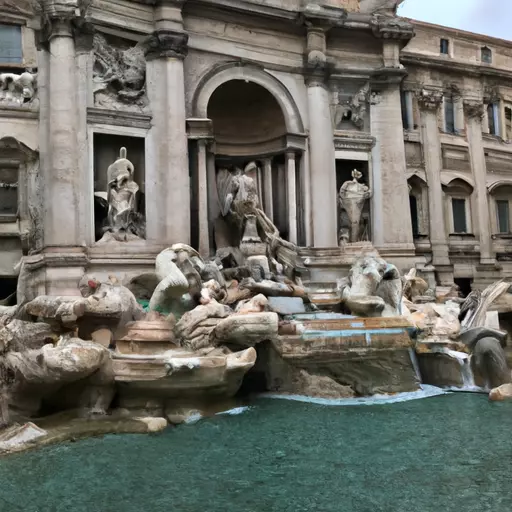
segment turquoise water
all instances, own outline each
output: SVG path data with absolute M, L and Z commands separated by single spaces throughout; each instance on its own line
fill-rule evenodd
M 87 511 L 116 512 L 228 512 L 240 511 L 403 512 L 510 512 L 512 508 L 512 403 L 489 403 L 486 396 L 471 394 L 453 394 L 427 399 L 384 405 L 337 407 L 282 400 L 260 399 L 240 415 L 220 415 L 153 436 L 127 435 L 85 440 L 0 459 L 0 511 L 77 512 Z

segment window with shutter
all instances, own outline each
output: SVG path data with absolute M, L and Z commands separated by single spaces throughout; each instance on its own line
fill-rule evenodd
M 0 24 L 0 64 L 23 64 L 23 59 L 22 42 L 21 27 L 18 25 Z

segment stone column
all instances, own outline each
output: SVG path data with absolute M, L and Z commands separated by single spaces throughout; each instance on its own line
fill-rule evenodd
M 300 162 L 300 166 L 299 173 L 300 171 L 301 190 L 303 197 L 303 203 L 304 213 L 303 217 L 304 221 L 304 240 L 300 242 L 303 243 L 308 247 L 312 246 L 311 209 L 311 179 L 310 175 L 308 143 L 306 140 L 306 149 L 302 155 Z
M 209 232 L 210 248 L 214 248 L 214 238 L 213 227 L 211 230 L 209 225 L 213 226 L 215 221 L 220 214 L 220 208 L 217 188 L 216 179 L 215 154 L 213 147 L 214 147 L 214 143 L 210 141 L 207 154 L 207 172 L 208 194 L 208 226 Z
M 203 258 L 208 258 L 210 255 L 210 246 L 208 200 L 207 158 L 207 140 L 201 139 L 197 141 L 198 148 L 197 157 L 198 196 L 199 234 L 199 244 L 198 251 Z
M 273 221 L 273 202 L 272 179 L 272 158 L 266 158 L 263 163 L 263 204 L 264 210 L 269 219 Z
M 75 44 L 72 31 L 72 20 L 75 12 L 68 12 L 69 8 L 63 7 L 51 11 L 51 33 L 49 39 L 49 144 L 50 163 L 44 178 L 45 195 L 44 218 L 45 246 L 61 248 L 83 246 L 85 242 L 82 230 L 83 208 L 83 200 L 82 179 L 79 164 L 77 137 L 77 127 L 79 123 L 77 104 L 77 85 Z
M 170 245 L 178 242 L 190 243 L 191 226 L 190 199 L 190 184 L 187 135 L 186 127 L 185 92 L 183 61 L 187 53 L 188 36 L 185 32 L 161 28 L 154 32 L 148 39 L 146 43 L 147 75 L 147 92 L 153 117 L 148 139 L 149 148 L 146 169 L 146 205 L 147 239 L 162 245 Z M 163 7 L 157 12 L 176 16 L 176 7 L 169 7 L 169 14 Z M 170 22 L 175 27 L 176 22 Z
M 289 242 L 296 244 L 297 242 L 297 204 L 296 181 L 296 159 L 294 151 L 288 151 L 286 154 L 286 171 L 287 193 L 287 206 L 288 218 L 289 238 Z
M 421 132 L 428 188 L 429 220 L 429 237 L 431 242 L 433 259 L 432 263 L 435 267 L 440 285 L 449 285 L 453 283 L 453 269 L 450 264 L 448 244 L 443 213 L 443 194 L 441 181 L 442 157 L 438 125 L 438 110 L 442 103 L 443 95 L 441 91 L 424 90 L 417 96 L 421 112 Z
M 327 83 L 330 71 L 330 67 L 327 61 L 326 50 L 326 34 L 331 26 L 327 23 L 315 21 L 308 25 L 306 54 L 307 62 L 305 72 L 306 78 L 309 121 L 309 149 L 311 174 L 315 177 L 311 180 L 311 193 L 313 221 L 313 247 L 333 247 L 338 245 L 337 238 L 337 212 L 335 155 L 333 131 L 330 103 L 330 93 Z
M 486 164 L 482 136 L 482 120 L 484 116 L 485 108 L 481 100 L 464 99 L 464 111 L 466 118 L 467 139 L 469 144 L 469 149 L 471 165 L 475 186 L 478 226 L 480 246 L 480 264 L 495 264 L 495 257 L 492 252 L 491 235 L 491 228 L 486 180 Z
M 372 193 L 373 197 L 372 208 L 372 224 L 373 242 L 378 249 L 391 252 L 398 251 L 404 257 L 406 252 L 412 253 L 414 249 L 406 172 L 405 150 L 401 118 L 401 109 L 399 83 L 390 83 L 380 88 L 372 93 L 370 110 L 371 126 L 371 133 L 376 139 L 376 143 L 372 151 Z

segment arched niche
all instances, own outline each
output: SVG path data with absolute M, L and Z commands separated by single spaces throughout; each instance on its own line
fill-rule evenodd
M 416 175 L 412 175 L 408 180 L 409 192 L 409 201 L 411 216 L 411 220 L 414 238 L 419 238 L 429 234 L 428 219 L 429 219 L 428 202 L 428 190 L 426 182 L 420 177 Z
M 218 87 L 227 82 L 234 80 L 241 80 L 245 82 L 250 82 L 261 86 L 269 92 L 275 98 L 281 109 L 284 117 L 287 133 L 300 134 L 304 133 L 304 126 L 297 106 L 290 93 L 286 87 L 276 78 L 262 69 L 255 66 L 242 66 L 232 63 L 227 63 L 216 67 L 209 71 L 201 80 L 195 92 L 193 102 L 193 107 L 194 117 L 201 118 L 207 118 L 208 107 L 211 97 Z
M 489 203 L 492 231 L 495 235 L 509 237 L 512 233 L 512 180 L 501 180 L 492 184 L 488 187 L 489 197 Z
M 472 184 L 467 180 L 457 177 L 443 185 L 443 189 L 445 200 L 445 217 L 449 235 L 467 235 L 473 233 L 472 210 L 472 197 L 474 189 Z

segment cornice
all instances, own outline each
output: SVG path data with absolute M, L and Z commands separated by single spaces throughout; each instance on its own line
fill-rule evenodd
M 512 79 L 512 70 L 506 70 L 475 64 L 467 63 L 445 58 L 413 53 L 414 52 L 401 51 L 400 60 L 404 65 L 411 65 L 436 69 L 449 72 L 453 72 L 478 77 L 485 76 L 487 77 L 502 78 L 507 81 Z

